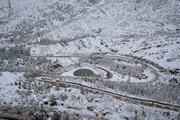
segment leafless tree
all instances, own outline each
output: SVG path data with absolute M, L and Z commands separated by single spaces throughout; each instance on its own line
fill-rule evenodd
M 11 2 L 12 1 L 8 0 L 8 4 L 9 12 L 8 17 L 12 16 L 11 15 Z

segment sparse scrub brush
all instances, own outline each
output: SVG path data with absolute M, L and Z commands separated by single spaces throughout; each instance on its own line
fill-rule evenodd
M 67 94 L 61 94 L 60 97 L 61 100 L 64 101 L 68 99 L 68 98 Z

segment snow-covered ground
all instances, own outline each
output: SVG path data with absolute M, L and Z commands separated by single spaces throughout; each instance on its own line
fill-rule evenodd
M 104 95 L 101 95 L 89 93 L 83 90 L 79 90 L 74 88 L 58 88 L 54 86 L 49 87 L 42 82 L 38 82 L 34 81 L 31 82 L 31 88 L 27 88 L 22 87 L 24 82 L 25 82 L 23 77 L 22 74 L 18 73 L 14 73 L 14 74 L 7 72 L 3 72 L 1 77 L 0 78 L 1 85 L 1 89 L 5 89 L 6 91 L 1 90 L 1 96 L 6 95 L 5 98 L 1 104 L 5 105 L 5 104 L 9 105 L 10 102 L 14 106 L 18 105 L 22 107 L 27 107 L 29 102 L 32 105 L 37 104 L 35 103 L 42 104 L 47 103 L 46 106 L 50 105 L 52 101 L 51 102 L 52 97 L 57 103 L 57 105 L 53 106 L 51 106 L 54 110 L 67 111 L 74 114 L 74 113 L 87 116 L 87 117 L 91 116 L 93 119 L 93 116 L 103 117 L 107 119 L 112 119 L 116 120 L 129 118 L 133 119 L 137 118 L 138 119 L 149 119 L 153 118 L 169 120 L 167 119 L 176 119 L 178 114 L 178 112 L 174 112 L 166 110 L 148 107 L 147 106 L 137 105 L 130 103 L 124 102 L 120 100 L 114 99 L 112 97 Z M 30 92 L 28 91 L 31 91 L 29 95 L 25 97 L 21 97 L 21 96 L 26 94 Z M 19 95 L 15 94 L 17 90 L 21 91 Z M 11 83 L 13 83 L 13 85 L 7 85 L 9 86 L 6 85 Z M 14 85 L 15 82 L 16 81 L 18 85 Z M 8 79 L 6 75 L 10 76 L 8 77 Z
M 108 81 L 112 82 L 126 82 L 142 84 L 151 86 L 151 83 L 157 86 L 163 84 L 174 86 L 171 91 L 177 91 L 179 95 L 180 74 L 172 74 L 167 71 L 163 73 L 156 66 L 150 65 L 142 72 L 147 78 L 141 80 L 135 77 L 130 76 L 127 74 L 123 75 L 109 68 L 112 63 L 108 63 L 108 67 L 105 65 L 96 65 L 92 63 L 79 63 L 80 59 L 93 53 L 108 53 L 108 55 L 124 57 L 120 55 L 128 55 L 135 56 L 149 60 L 158 65 L 169 70 L 180 69 L 180 0 L 148 0 L 144 1 L 138 0 L 54 0 L 50 1 L 46 0 L 0 0 L 0 48 L 4 48 L 7 50 L 13 46 L 24 46 L 30 49 L 30 55 L 33 57 L 43 56 L 52 61 L 55 66 L 57 64 L 62 65 L 62 69 L 55 70 L 60 73 L 64 73 L 60 76 L 73 76 L 74 71 L 83 68 L 90 69 L 96 74 L 100 75 L 105 79 L 108 70 L 113 76 Z M 81 113 L 93 116 L 100 114 L 101 118 L 106 112 L 105 118 L 110 119 L 134 119 L 130 117 L 137 117 L 137 119 L 176 119 L 177 113 L 155 108 L 151 110 L 151 107 L 136 105 L 111 98 L 107 96 L 96 95 L 88 92 L 86 95 L 82 95 L 82 91 L 71 87 L 71 92 L 67 92 L 65 88 L 60 87 L 60 91 L 54 90 L 54 86 L 47 90 L 44 99 L 41 89 L 38 93 L 35 87 L 31 92 L 26 93 L 29 95 L 27 99 L 23 98 L 23 91 L 28 92 L 24 88 L 29 87 L 31 83 L 38 88 L 36 84 L 42 85 L 42 83 L 32 82 L 30 78 L 25 78 L 22 72 L 4 71 L 0 68 L 2 74 L 0 77 L 0 105 L 10 105 L 14 106 L 19 105 L 25 101 L 30 102 L 32 97 L 36 103 L 41 103 L 53 94 L 57 96 L 60 94 L 66 94 L 69 98 L 64 101 L 58 101 L 57 109 L 67 111 L 71 113 Z M 0 67 L 12 63 L 0 53 Z M 125 61 L 120 61 L 123 65 L 130 66 L 138 69 L 138 65 L 134 63 L 128 63 Z M 18 62 L 13 67 L 21 66 L 28 64 L 34 64 L 25 59 L 25 64 L 21 64 L 16 58 L 13 60 Z M 41 66 L 36 66 L 37 69 L 49 70 L 45 64 Z M 177 96 L 173 96 L 169 101 L 177 100 Z M 94 85 L 84 81 L 82 81 L 84 85 Z M 26 87 L 22 88 L 26 81 L 28 84 Z M 74 111 L 68 108 L 76 108 Z M 20 97 L 22 101 L 17 102 Z M 119 60 L 114 60 L 117 64 Z M 90 102 L 90 98 L 95 99 Z M 0 49 L 1 53 L 5 51 Z M 158 92 L 155 97 L 158 98 Z M 103 63 L 107 64 L 107 60 Z M 106 70 L 99 69 L 100 67 Z M 75 66 L 79 64 L 81 66 Z
M 157 63 L 166 68 L 178 68 L 180 62 L 179 47 L 180 41 L 178 29 L 179 23 L 179 19 L 178 13 L 180 13 L 179 2 L 175 0 L 171 1 L 167 0 L 163 2 L 159 1 L 152 1 L 141 2 L 135 1 L 121 1 L 115 2 L 107 1 L 102 5 L 90 11 L 73 19 L 73 17 L 68 24 L 59 25 L 59 28 L 56 29 L 46 35 L 47 38 L 52 37 L 51 40 L 56 40 L 58 35 L 58 40 L 74 40 L 74 42 L 68 42 L 67 45 L 63 46 L 59 44 L 47 46 L 32 46 L 32 54 L 55 54 L 81 53 L 104 52 L 109 52 L 112 50 L 116 50 L 122 54 L 130 54 L 142 57 L 151 60 L 156 63 Z
M 24 74 L 20 73 L 16 73 L 6 72 L 2 72 L 2 76 L 0 76 L 0 95 L 1 97 L 0 104 L 7 103 L 11 103 L 13 105 L 17 105 L 17 100 L 20 96 L 16 93 L 16 90 L 18 90 L 18 87 L 14 85 L 15 81 L 19 80 L 22 76 Z M 16 98 L 16 102 L 15 100 Z

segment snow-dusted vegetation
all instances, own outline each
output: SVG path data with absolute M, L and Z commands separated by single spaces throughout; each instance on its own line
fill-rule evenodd
M 180 0 L 78 0 L 0 0 L 0 99 L 0 119 L 35 120 L 68 120 L 91 119 L 128 120 L 180 120 Z

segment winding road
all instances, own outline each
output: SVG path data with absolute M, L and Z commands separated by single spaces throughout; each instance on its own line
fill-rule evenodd
M 123 101 L 132 103 L 134 104 L 147 106 L 157 108 L 163 109 L 170 110 L 178 112 L 180 111 L 180 107 L 179 105 L 175 105 L 159 101 L 145 99 L 143 98 L 139 98 L 125 95 L 119 94 L 105 90 L 88 86 L 78 83 L 74 82 L 70 82 L 64 81 L 56 82 L 47 80 L 43 80 L 35 79 L 42 82 L 45 82 L 51 84 L 55 86 L 64 87 L 71 87 L 79 89 L 83 89 L 87 91 L 95 94 L 99 94 L 112 96 L 113 99 L 118 99 Z M 158 80 L 159 75 L 155 69 L 151 67 L 156 67 L 160 71 L 163 69 L 164 70 L 165 70 L 164 68 L 154 65 L 156 63 L 151 62 L 147 62 L 147 60 L 145 60 L 141 61 L 141 60 L 135 57 L 136 61 L 137 59 L 139 63 L 140 62 L 146 63 L 148 68 L 155 76 L 150 82 L 154 82 L 154 81 Z M 83 54 L 80 54 L 76 55 L 72 55 L 54 56 L 29 56 L 32 57 L 51 57 L 64 58 L 81 57 L 83 56 Z M 43 76 L 49 77 L 54 79 L 55 78 L 62 78 L 62 76 L 58 76 L 42 75 Z M 108 55 L 102 54 L 104 55 L 113 58 L 117 58 L 121 57 L 122 58 L 123 56 L 118 56 Z M 134 59 L 134 57 L 125 55 L 124 56 L 126 58 Z M 109 77 L 112 77 L 111 73 L 110 75 L 109 73 Z M 96 54 L 98 53 L 93 53 Z
M 63 81 L 61 82 L 57 82 L 45 80 L 43 80 L 35 79 L 41 82 L 49 83 L 50 84 L 54 86 L 63 87 L 71 87 L 76 88 L 82 90 L 82 89 L 95 94 L 107 95 L 112 96 L 112 98 L 121 100 L 127 102 L 133 103 L 134 104 L 147 106 L 152 107 L 163 109 L 170 110 L 177 112 L 179 112 L 180 111 L 180 107 L 179 105 L 175 105 L 163 102 L 152 100 L 151 100 L 140 98 L 130 96 L 119 94 L 105 90 L 101 89 L 88 86 L 78 83 Z

